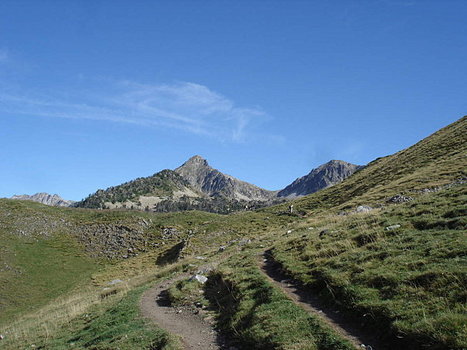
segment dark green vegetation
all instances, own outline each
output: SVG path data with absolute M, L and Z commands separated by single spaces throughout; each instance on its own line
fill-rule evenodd
M 105 203 L 109 202 L 114 204 L 117 202 L 123 202 L 137 200 L 140 195 L 151 196 L 167 196 L 172 195 L 175 190 L 183 190 L 191 186 L 182 176 L 171 170 L 164 170 L 149 177 L 136 179 L 118 186 L 111 187 L 105 190 L 99 190 L 95 193 L 89 196 L 80 202 L 76 203 L 76 207 L 91 208 L 105 208 Z
M 197 190 L 186 180 L 180 175 L 174 171 L 170 170 L 164 170 L 149 177 L 136 179 L 118 186 L 111 187 L 105 190 L 100 190 L 81 201 L 73 205 L 77 207 L 96 209 L 108 209 L 113 207 L 127 209 L 135 209 L 154 212 L 176 212 L 194 210 L 223 214 L 244 210 L 247 208 L 250 210 L 267 206 L 276 203 L 282 202 L 285 200 L 278 199 L 267 201 L 251 201 L 231 199 L 224 196 L 208 196 Z M 145 203 L 139 196 L 148 197 L 156 198 Z
M 112 349 L 129 347 L 132 341 L 141 349 L 156 341 L 165 342 L 166 335 L 139 322 L 136 317 L 138 288 L 165 265 L 186 263 L 188 258 L 202 254 L 206 262 L 219 259 L 219 246 L 223 245 L 228 258 L 210 276 L 203 295 L 196 296 L 216 313 L 219 327 L 236 343 L 247 347 L 287 349 L 346 349 L 349 345 L 271 286 L 259 272 L 254 256 L 272 248 L 273 257 L 285 271 L 327 302 L 338 305 L 357 325 L 362 323 L 394 348 L 433 349 L 467 349 L 466 331 L 467 249 L 466 228 L 467 194 L 466 189 L 467 121 L 465 117 L 413 146 L 394 155 L 378 159 L 340 184 L 295 201 L 294 212 L 290 213 L 286 204 L 253 211 L 224 215 L 195 211 L 164 213 L 48 207 L 30 202 L 0 200 L 0 238 L 2 242 L 0 260 L 0 334 L 13 317 L 21 320 L 27 310 L 42 309 L 44 304 L 53 305 L 55 297 L 68 293 L 74 296 L 82 285 L 103 287 L 112 278 L 141 281 L 128 284 L 129 296 L 98 300 L 72 314 L 70 326 L 63 326 L 44 341 L 58 349 L 73 339 L 76 348 L 91 347 Z M 183 302 L 196 288 L 190 283 L 182 282 L 171 290 L 174 302 Z M 356 213 L 359 204 L 373 207 L 368 212 Z M 389 199 L 399 194 L 407 202 L 395 203 Z M 102 335 L 100 339 L 92 339 L 89 328 Z M 128 331 L 131 342 L 121 338 Z

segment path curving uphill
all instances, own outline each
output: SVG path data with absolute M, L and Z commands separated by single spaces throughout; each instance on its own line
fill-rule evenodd
M 356 348 L 361 349 L 374 350 L 383 348 L 374 337 L 361 331 L 356 325 L 346 320 L 339 312 L 324 305 L 318 298 L 291 281 L 278 269 L 276 264 L 268 252 L 265 252 L 259 261 L 260 270 L 271 283 L 277 287 L 293 301 L 297 305 L 317 317 L 321 320 L 338 334 L 352 343 Z

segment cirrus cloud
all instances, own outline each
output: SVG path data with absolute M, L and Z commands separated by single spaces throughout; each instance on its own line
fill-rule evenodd
M 130 81 L 110 82 L 101 82 L 100 87 L 73 93 L 67 92 L 66 98 L 58 94 L 20 94 L 12 92 L 0 92 L 0 111 L 13 114 L 59 118 L 82 119 L 134 124 L 147 127 L 177 129 L 194 134 L 212 137 L 223 141 L 242 142 L 246 141 L 256 125 L 270 118 L 262 109 L 255 107 L 239 107 L 230 99 L 214 91 L 203 85 L 189 82 L 179 82 L 171 84 L 143 84 Z

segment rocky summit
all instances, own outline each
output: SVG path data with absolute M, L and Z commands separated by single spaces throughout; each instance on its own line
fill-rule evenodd
M 364 167 L 339 160 L 332 160 L 314 169 L 308 174 L 295 180 L 294 182 L 278 192 L 278 196 L 281 197 L 293 198 L 310 194 L 318 191 L 341 182 L 355 172 Z
M 37 193 L 33 195 L 15 195 L 11 197 L 11 199 L 22 200 L 28 200 L 38 202 L 46 205 L 55 206 L 60 206 L 67 207 L 72 206 L 75 202 L 70 200 L 66 200 L 60 197 L 59 195 L 55 194 L 52 195 L 47 193 L 41 192 L 43 193 Z
M 234 200 L 255 201 L 266 201 L 274 197 L 277 192 L 269 191 L 227 175 L 209 166 L 208 162 L 200 156 L 196 155 L 191 158 L 181 166 L 174 170 L 183 177 L 195 188 L 210 196 L 219 196 Z

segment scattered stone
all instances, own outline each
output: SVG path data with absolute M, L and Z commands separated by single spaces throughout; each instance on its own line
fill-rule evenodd
M 398 195 L 393 196 L 388 199 L 387 202 L 392 203 L 403 203 L 408 202 L 413 200 L 413 198 L 409 196 L 406 196 L 398 194 Z
M 198 274 L 191 276 L 189 280 L 192 281 L 196 280 L 197 281 L 202 284 L 206 283 L 208 279 L 206 276 Z
M 319 238 L 323 238 L 328 232 L 329 234 L 329 230 L 327 229 L 322 230 L 319 234 Z
M 251 239 L 244 239 L 240 240 L 238 244 L 241 246 L 248 244 L 252 243 L 251 242 Z
M 197 256 L 196 259 L 199 260 L 204 260 L 207 258 L 203 256 Z
M 363 205 L 361 205 L 357 207 L 356 210 L 357 213 L 363 213 L 371 211 L 373 208 L 369 206 Z
M 387 231 L 389 231 L 397 229 L 401 227 L 401 225 L 397 224 L 395 225 L 388 226 L 384 229 Z
M 292 233 L 292 230 L 288 230 L 287 233 L 288 234 Z
M 162 238 L 164 239 L 168 239 L 179 236 L 179 232 L 176 228 L 170 227 L 166 227 L 162 229 Z
M 108 285 L 113 285 L 121 283 L 123 283 L 123 281 L 119 279 L 115 279 L 108 283 Z
M 211 267 L 204 267 L 206 268 L 199 269 L 197 272 L 197 274 L 207 274 L 213 270 L 213 268 Z

